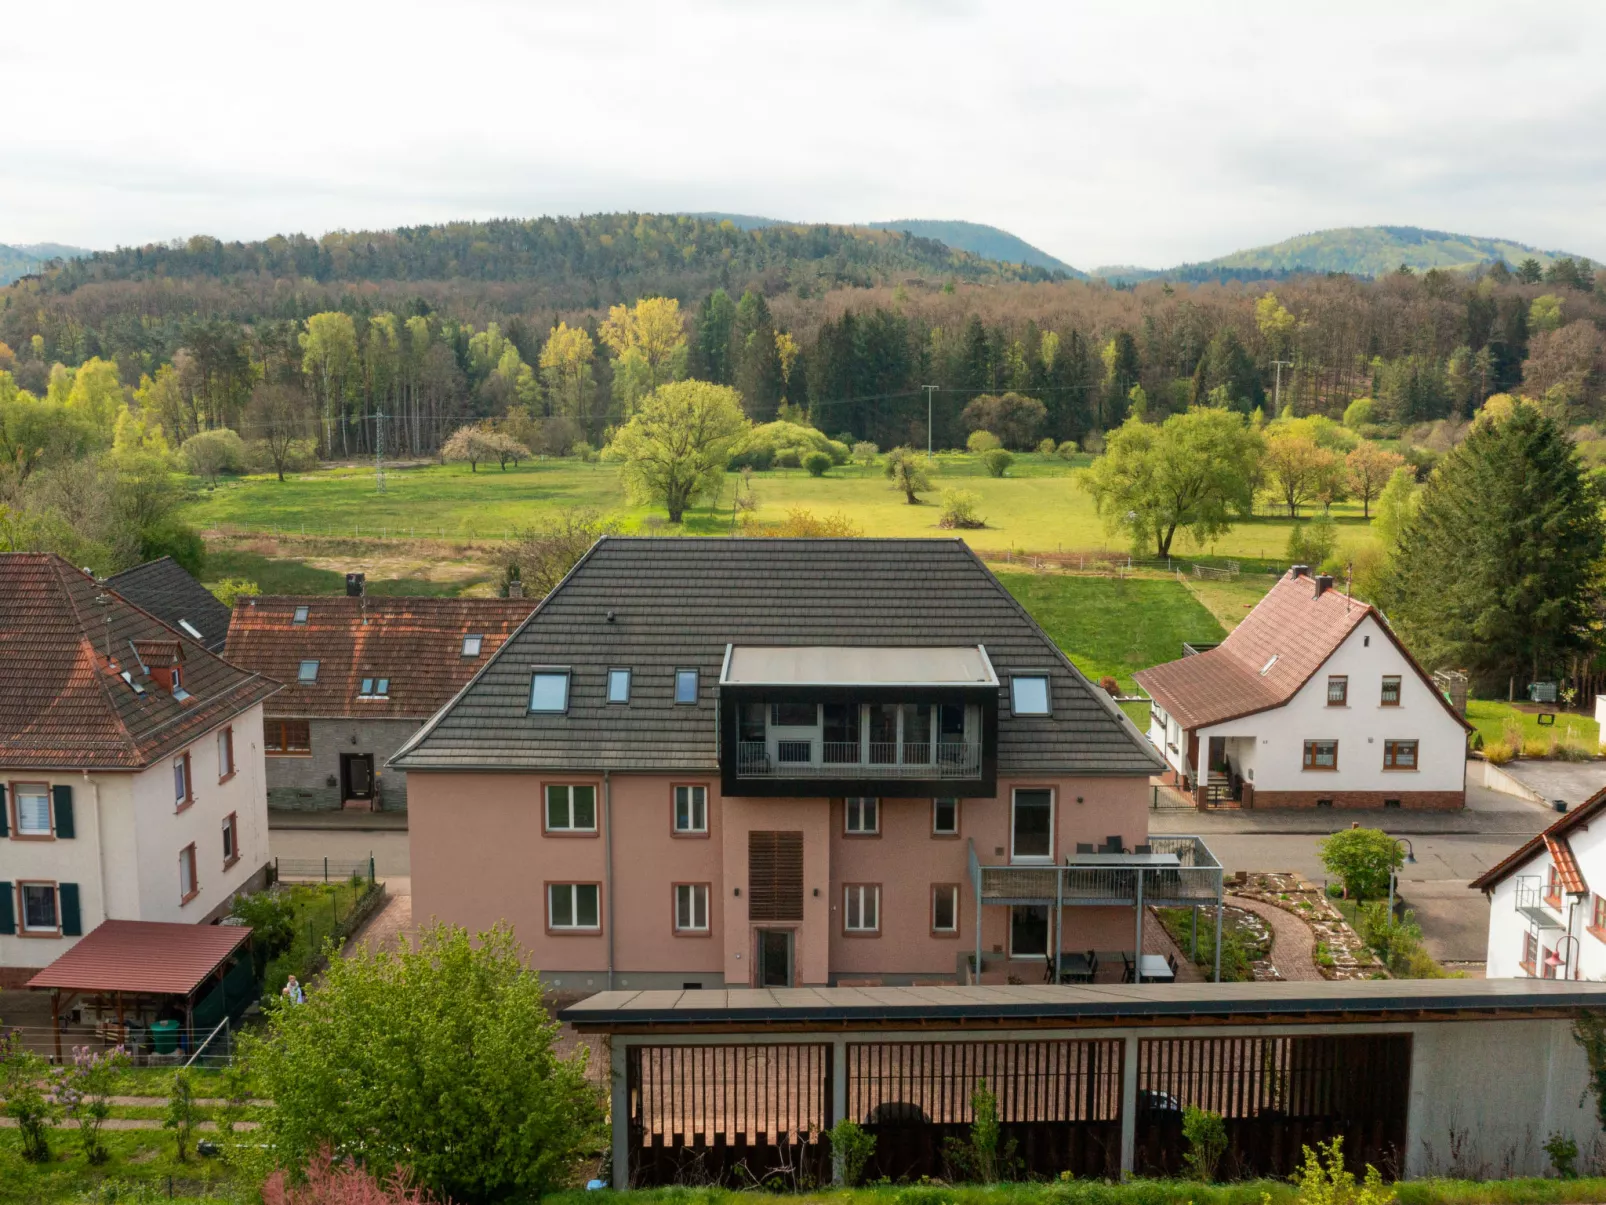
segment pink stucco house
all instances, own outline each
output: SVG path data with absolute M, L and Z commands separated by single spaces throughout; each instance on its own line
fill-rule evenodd
M 551 987 L 567 990 L 1023 980 L 1042 983 L 1057 952 L 1134 948 L 1139 879 L 1152 900 L 1214 902 L 1221 872 L 1199 841 L 1148 841 L 1149 777 L 1165 764 L 1108 696 L 1089 684 L 961 540 L 769 540 L 604 538 L 466 686 L 391 759 L 409 778 L 413 913 L 479 930 L 507 921 Z

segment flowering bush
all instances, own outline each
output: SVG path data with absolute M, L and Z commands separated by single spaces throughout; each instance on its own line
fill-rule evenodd
M 106 1160 L 108 1153 L 101 1136 L 102 1125 L 110 1113 L 112 1091 L 118 1071 L 131 1061 L 121 1045 L 104 1052 L 97 1052 L 86 1046 L 74 1046 L 72 1065 L 52 1070 L 50 1080 L 50 1096 L 54 1105 L 78 1124 L 83 1154 L 90 1164 L 99 1164 Z
M 304 1182 L 294 1184 L 283 1171 L 276 1172 L 264 1183 L 261 1196 L 265 1205 L 450 1205 L 449 1200 L 436 1197 L 422 1187 L 412 1187 L 405 1173 L 399 1172 L 383 1183 L 349 1159 L 336 1162 L 326 1147 L 305 1168 Z
M 42 1057 L 25 1048 L 19 1034 L 13 1033 L 0 1040 L 0 1097 L 3 1101 L 3 1113 L 16 1123 L 21 1139 L 23 1157 L 31 1161 L 42 1162 L 49 1158 L 49 1127 L 59 1112 L 55 1103 L 39 1086 L 45 1075 L 46 1063 Z

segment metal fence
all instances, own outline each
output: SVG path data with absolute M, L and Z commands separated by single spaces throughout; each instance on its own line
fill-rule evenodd
M 361 879 L 371 883 L 375 880 L 375 863 L 373 854 L 364 857 L 350 858 L 274 858 L 274 881 L 298 882 L 317 881 L 331 883 Z

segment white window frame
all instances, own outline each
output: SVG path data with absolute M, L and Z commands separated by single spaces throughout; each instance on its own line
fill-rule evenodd
M 175 756 L 173 765 L 174 771 L 175 809 L 181 809 L 194 801 L 194 785 L 191 778 L 192 768 L 188 751 Z
M 932 800 L 932 826 L 931 831 L 933 836 L 959 836 L 961 826 L 961 800 L 957 797 L 937 797 Z M 952 804 L 953 818 L 953 827 L 949 829 L 940 828 L 938 824 L 939 808 L 945 801 Z
M 226 726 L 217 733 L 218 760 L 219 772 L 218 776 L 220 781 L 233 775 L 235 771 L 235 763 L 232 726 Z
M 568 669 L 532 669 L 528 702 L 528 712 L 532 714 L 566 714 L 568 708 L 572 675 Z M 561 705 L 554 707 L 545 706 L 536 707 L 536 694 L 537 684 L 543 680 L 555 680 L 562 679 L 562 692 Z
M 632 671 L 628 668 L 613 668 L 608 671 L 606 703 L 616 705 L 628 704 L 630 700 L 632 681 Z M 622 682 L 622 691 L 615 688 Z
M 221 827 L 221 833 L 223 837 L 224 851 L 223 863 L 225 870 L 239 859 L 240 855 L 238 822 L 237 813 L 231 813 L 224 818 Z
M 960 893 L 958 884 L 933 884 L 931 892 L 931 928 L 934 933 L 949 934 L 957 934 L 959 930 L 960 904 Z M 952 900 L 952 924 L 948 926 L 938 925 L 937 908 L 939 896 L 945 896 Z
M 1011 714 L 1017 716 L 1052 716 L 1052 698 L 1050 676 L 1046 673 L 1012 674 L 1010 696 Z M 1040 709 L 1032 706 L 1023 706 L 1023 702 L 1031 704 L 1032 700 L 1023 700 L 1020 687 L 1030 683 L 1041 684 L 1042 694 L 1042 704 Z
M 601 894 L 600 886 L 594 883 L 548 883 L 547 888 L 547 927 L 554 930 L 590 933 L 601 931 L 602 923 Z M 579 896 L 583 889 L 595 894 L 596 921 L 592 924 L 580 924 Z M 569 905 L 570 923 L 560 925 L 556 918 L 555 902 L 560 892 L 567 893 Z
M 476 658 L 482 655 L 484 638 L 482 634 L 470 633 L 464 635 L 461 648 L 461 656 L 467 658 Z
M 195 847 L 193 842 L 179 850 L 179 883 L 181 904 L 198 894 L 199 888 L 198 866 Z
M 54 835 L 53 803 L 51 786 L 47 783 L 19 783 L 13 785 L 13 800 L 16 824 L 16 835 L 20 837 L 48 837 Z M 26 827 L 23 822 L 22 798 L 25 791 L 31 797 L 42 793 L 44 828 Z
M 595 783 L 544 783 L 542 801 L 545 832 L 568 833 L 596 833 L 598 829 L 598 791 Z M 575 793 L 576 789 L 585 789 L 591 793 L 592 822 L 589 826 L 576 825 Z M 556 825 L 552 823 L 553 791 L 565 791 L 566 817 L 568 823 Z
M 321 662 L 317 659 L 302 659 L 298 666 L 297 685 L 309 685 L 316 684 Z
M 18 883 L 18 902 L 19 914 L 17 918 L 19 931 L 24 933 L 51 934 L 59 933 L 61 928 L 61 916 L 59 890 L 57 883 L 38 881 L 23 881 Z M 27 893 L 31 891 L 44 891 L 50 894 L 52 911 L 54 919 L 50 925 L 34 925 L 29 923 L 27 917 Z
M 1056 831 L 1057 794 L 1054 787 L 1017 787 L 1012 789 L 1011 796 L 1009 824 L 1009 838 L 1010 860 L 1012 864 L 1053 865 Z M 1019 795 L 1023 790 L 1034 794 L 1047 793 L 1049 802 L 1048 854 L 1018 854 L 1015 846 L 1017 829 L 1016 816 Z
M 673 787 L 673 831 L 678 834 L 706 834 L 708 830 L 708 792 L 706 786 L 698 784 L 680 784 Z M 686 823 L 682 824 L 683 798 Z
M 843 929 L 849 933 L 880 933 L 880 904 L 881 889 L 879 884 L 850 884 L 843 887 Z M 869 924 L 865 923 L 866 903 L 871 914 Z
M 881 834 L 879 797 L 845 797 L 844 802 L 844 834 L 864 836 Z M 865 822 L 867 810 L 869 814 L 870 825 L 866 826 Z
M 705 883 L 681 883 L 674 886 L 674 928 L 676 933 L 707 933 L 710 929 L 710 886 Z

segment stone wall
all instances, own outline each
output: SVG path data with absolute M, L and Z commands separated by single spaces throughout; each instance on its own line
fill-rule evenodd
M 401 771 L 386 770 L 384 764 L 416 731 L 422 722 L 413 720 L 374 720 L 355 717 L 309 721 L 311 754 L 272 756 L 265 757 L 267 796 L 270 809 L 303 811 L 338 810 L 343 806 L 340 790 L 340 758 L 341 754 L 372 754 L 380 791 L 379 807 L 386 812 L 407 810 L 406 777 Z

